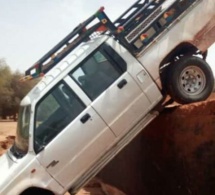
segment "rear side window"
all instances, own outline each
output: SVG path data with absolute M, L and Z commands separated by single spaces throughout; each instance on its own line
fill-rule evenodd
M 54 138 L 71 122 L 85 109 L 85 106 L 72 90 L 63 81 L 55 87 L 38 103 L 36 107 L 35 124 L 34 140 L 35 142 L 35 150 L 38 151 L 42 147 L 46 145 Z
M 112 49 L 107 45 L 103 45 L 85 60 L 74 70 L 69 74 L 88 96 L 91 100 L 95 99 L 104 91 L 116 80 L 126 71 L 126 64 L 124 60 Z

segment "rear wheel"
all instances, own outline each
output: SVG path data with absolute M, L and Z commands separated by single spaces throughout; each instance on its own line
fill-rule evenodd
M 212 71 L 210 67 L 207 63 L 207 62 L 200 58 L 193 56 L 184 56 L 184 57 L 175 62 L 175 64 L 170 67 L 168 73 L 168 91 L 171 97 L 176 101 L 183 104 L 195 102 L 200 101 L 207 99 L 213 90 L 214 84 L 214 79 Z

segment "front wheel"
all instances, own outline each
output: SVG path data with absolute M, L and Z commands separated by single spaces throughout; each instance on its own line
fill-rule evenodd
M 171 97 L 176 101 L 183 104 L 195 102 L 200 101 L 207 99 L 213 90 L 214 86 L 214 77 L 211 69 L 207 62 L 200 58 L 193 56 L 187 56 L 182 58 L 175 62 L 176 63 L 169 68 L 168 77 L 168 91 Z

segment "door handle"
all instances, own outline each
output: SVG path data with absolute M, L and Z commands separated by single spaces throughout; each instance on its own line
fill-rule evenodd
M 84 115 L 80 120 L 83 124 L 87 122 L 90 118 L 91 117 L 88 113 Z
M 56 166 L 59 162 L 60 161 L 56 161 L 54 160 L 45 168 L 49 169 L 48 168 Z
M 127 83 L 127 82 L 124 78 L 123 80 L 119 82 L 117 86 L 118 86 L 119 89 L 122 89 Z

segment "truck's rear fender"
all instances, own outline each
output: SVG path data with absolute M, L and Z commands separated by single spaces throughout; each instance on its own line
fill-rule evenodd
M 190 33 L 193 34 L 192 38 L 188 36 L 183 37 L 184 41 L 179 44 L 166 55 L 163 59 L 160 64 L 160 74 L 162 89 L 165 89 L 166 75 L 166 74 L 168 70 L 168 66 L 165 66 L 166 64 L 173 65 L 174 60 L 177 60 L 178 57 L 185 55 L 190 55 L 201 54 L 203 59 L 206 59 L 207 54 L 207 50 L 215 41 L 215 16 L 214 12 L 215 4 L 214 0 L 206 0 L 208 1 L 203 1 L 187 15 L 184 19 L 184 20 L 188 22 L 183 24 L 188 26 L 192 24 L 193 24 L 192 28 L 189 29 Z M 186 35 L 185 31 L 181 31 Z M 199 25 L 194 25 L 197 24 Z M 190 24 L 189 23 L 190 20 Z
M 156 82 L 160 89 L 163 89 L 162 83 L 165 79 L 160 77 L 162 72 L 162 77 L 165 75 L 163 69 L 160 73 L 160 68 L 177 56 L 177 55 L 191 53 L 196 53 L 198 50 L 204 53 L 207 51 L 208 47 L 214 43 L 215 38 L 214 34 L 215 30 L 214 14 L 215 2 L 214 0 L 200 0 L 184 14 L 175 20 L 170 27 L 166 28 L 166 30 L 159 35 L 154 41 L 150 43 L 148 47 L 143 50 L 138 54 L 138 58 L 148 71 Z M 207 37 L 210 35 L 210 38 Z

